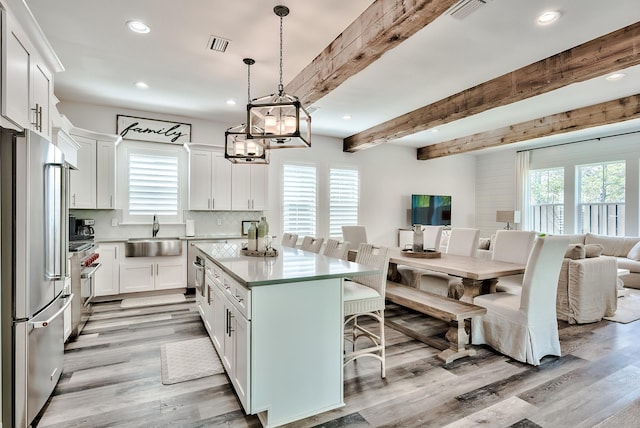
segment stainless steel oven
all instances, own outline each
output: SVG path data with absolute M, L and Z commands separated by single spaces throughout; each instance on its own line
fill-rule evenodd
M 205 272 L 205 260 L 199 256 L 196 256 L 192 264 L 192 268 L 194 272 L 194 278 L 195 290 L 197 299 L 203 299 L 206 297 Z

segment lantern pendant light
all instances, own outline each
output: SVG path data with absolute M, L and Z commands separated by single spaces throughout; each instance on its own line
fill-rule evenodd
M 247 106 L 247 120 L 248 128 L 247 135 L 248 139 L 264 139 L 266 149 L 291 148 L 305 148 L 311 146 L 311 119 L 310 115 L 296 96 L 285 93 L 283 83 L 283 17 L 289 15 L 289 9 L 285 6 L 279 5 L 274 8 L 274 12 L 280 19 L 280 66 L 278 93 L 251 100 Z
M 269 159 L 268 152 L 265 148 L 265 140 L 258 138 L 252 138 L 248 137 L 247 127 L 246 123 L 228 128 L 225 134 L 225 158 L 233 163 L 244 164 L 269 164 Z M 244 58 L 243 61 L 247 66 L 248 72 L 248 102 L 250 102 L 250 66 L 256 62 L 250 58 Z

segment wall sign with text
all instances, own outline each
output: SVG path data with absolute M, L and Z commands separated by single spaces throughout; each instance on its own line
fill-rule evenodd
M 155 142 L 178 144 L 187 143 L 191 141 L 191 125 L 185 123 L 173 122 L 142 118 L 123 115 L 117 115 L 117 133 L 124 139 Z

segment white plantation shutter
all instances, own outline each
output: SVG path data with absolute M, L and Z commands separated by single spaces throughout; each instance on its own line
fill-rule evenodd
M 316 213 L 317 187 L 316 170 L 315 166 L 309 166 L 285 164 L 283 168 L 283 233 L 293 233 L 299 236 L 306 236 L 304 235 L 316 236 Z
M 146 216 L 157 214 L 163 216 L 177 216 L 179 211 L 179 195 L 178 188 L 179 182 L 178 155 L 170 155 L 164 156 L 144 154 L 129 153 L 129 216 L 142 215 Z
M 359 185 L 359 171 L 355 169 L 330 169 L 329 184 L 329 216 L 330 238 L 342 238 L 342 233 L 341 226 L 346 225 L 358 225 Z

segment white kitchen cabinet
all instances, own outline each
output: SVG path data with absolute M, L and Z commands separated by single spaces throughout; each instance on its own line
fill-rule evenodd
M 46 40 L 38 37 L 30 38 L 39 33 L 33 30 L 37 25 L 30 14 L 26 14 L 24 10 L 19 10 L 21 16 L 30 22 L 19 22 L 15 13 L 8 9 L 2 11 L 2 37 L 3 41 L 2 52 L 2 101 L 2 116 L 18 129 L 32 129 L 50 140 L 52 131 L 51 118 L 51 111 L 53 107 L 53 79 L 51 70 L 62 71 L 62 66 Z M 18 4 L 13 5 L 19 9 L 25 6 Z
M 185 269 L 186 257 L 139 257 L 134 259 L 133 258 L 121 263 L 119 268 L 120 288 L 120 293 L 126 293 L 147 291 L 180 288 L 186 287 L 186 273 Z
M 122 138 L 117 135 L 100 134 L 74 128 L 69 135 L 80 145 L 77 155 L 77 170 L 72 170 L 70 176 L 70 209 L 115 209 L 116 189 L 116 146 Z
M 119 281 L 120 283 L 119 272 L 119 262 L 118 258 L 119 252 L 118 244 L 99 244 L 99 245 L 96 251 L 100 256 L 98 261 L 103 265 L 96 271 L 95 278 L 95 295 L 98 296 L 116 295 L 120 293 Z M 120 249 L 120 254 L 122 253 L 122 249 Z
M 231 210 L 231 163 L 224 158 L 224 153 L 218 150 L 191 149 L 189 157 L 189 210 Z
M 96 208 L 96 147 L 95 140 L 80 136 L 72 136 L 80 147 L 77 152 L 77 159 L 78 169 L 70 171 L 69 196 L 70 194 L 69 207 L 73 209 L 89 209 Z
M 231 166 L 232 174 L 232 210 L 253 210 L 262 211 L 267 209 L 268 169 L 267 165 L 246 165 L 236 164 Z

